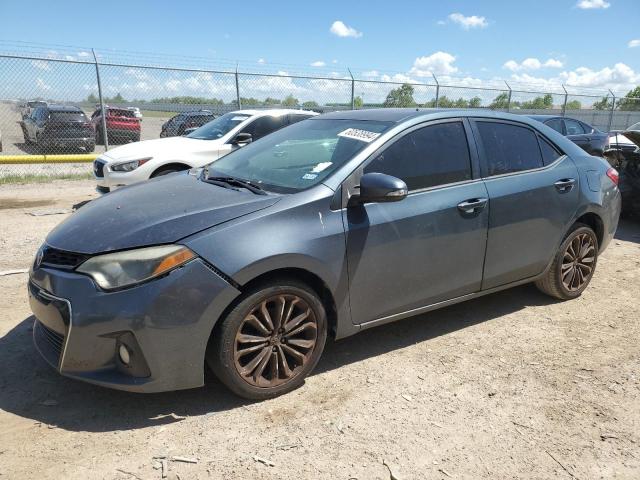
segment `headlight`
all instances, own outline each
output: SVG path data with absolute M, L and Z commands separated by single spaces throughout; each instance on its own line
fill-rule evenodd
M 182 265 L 196 257 L 194 253 L 186 247 L 178 245 L 163 245 L 100 255 L 91 258 L 80 265 L 75 271 L 91 276 L 100 287 L 106 290 L 121 288 L 142 282 L 164 274 Z
M 126 162 L 113 164 L 109 165 L 109 170 L 116 172 L 129 172 L 134 170 L 143 165 L 147 162 L 153 158 L 148 156 L 147 158 L 143 158 Z

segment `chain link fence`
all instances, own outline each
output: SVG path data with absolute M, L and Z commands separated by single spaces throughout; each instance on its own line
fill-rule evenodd
M 77 56 L 64 58 L 30 54 L 0 54 L 0 181 L 33 176 L 91 176 L 90 157 L 125 142 L 158 138 L 165 135 L 163 125 L 174 116 L 182 113 L 205 110 L 213 117 L 236 109 L 299 108 L 323 112 L 346 109 L 400 107 L 485 108 L 521 114 L 557 114 L 576 118 L 605 131 L 620 130 L 640 121 L 640 98 L 617 97 L 611 92 L 584 94 L 564 86 L 537 91 L 501 82 L 461 79 L 460 86 L 450 79 L 443 81 L 434 76 L 423 83 L 413 81 L 383 81 L 333 73 L 327 76 L 290 75 L 286 72 L 268 73 L 143 65 L 132 62 L 120 63 L 105 61 L 93 52 L 83 52 Z

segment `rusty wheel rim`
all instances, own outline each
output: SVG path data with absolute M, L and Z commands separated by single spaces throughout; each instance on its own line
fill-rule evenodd
M 567 246 L 564 254 L 561 272 L 562 283 L 566 289 L 572 292 L 578 291 L 584 287 L 589 280 L 593 272 L 596 256 L 596 249 L 595 242 L 592 236 L 587 233 L 582 233 L 573 238 Z
M 291 294 L 280 294 L 266 299 L 253 307 L 243 320 L 235 336 L 234 351 L 234 361 L 236 370 L 247 383 L 256 387 L 269 388 L 283 384 L 295 378 L 309 361 L 316 346 L 318 329 L 316 315 L 308 303 L 301 297 Z

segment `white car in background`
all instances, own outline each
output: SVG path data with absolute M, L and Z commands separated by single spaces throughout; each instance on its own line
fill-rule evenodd
M 107 151 L 94 160 L 94 174 L 99 192 L 105 193 L 116 187 L 128 185 L 162 175 L 205 165 L 220 158 L 233 150 L 286 126 L 319 114 L 309 111 L 285 109 L 268 109 L 266 110 L 238 110 L 223 115 L 197 129 L 186 136 L 155 139 L 127 144 Z
M 127 107 L 128 110 L 133 111 L 135 118 L 141 119 L 143 118 L 143 114 L 141 112 L 139 107 Z

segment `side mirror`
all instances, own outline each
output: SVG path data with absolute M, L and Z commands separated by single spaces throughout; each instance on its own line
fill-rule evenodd
M 360 204 L 369 203 L 396 202 L 403 200 L 408 194 L 408 189 L 406 183 L 400 179 L 392 176 L 380 173 L 367 173 L 361 177 L 359 189 L 359 193 L 356 197 L 352 197 L 354 201 Z
M 252 142 L 252 136 L 250 133 L 242 132 L 237 134 L 231 143 L 234 145 L 240 146 L 244 146 Z

